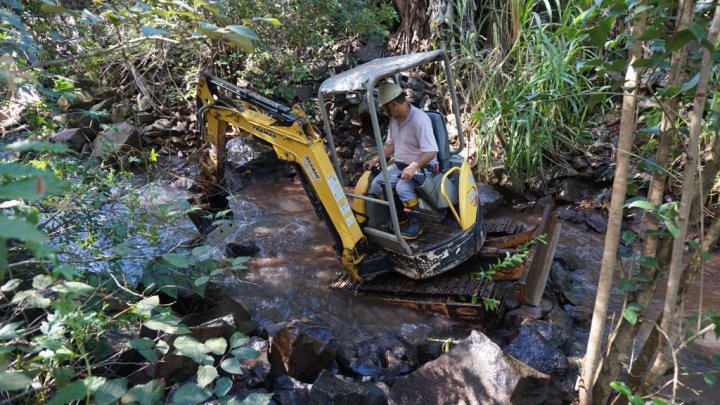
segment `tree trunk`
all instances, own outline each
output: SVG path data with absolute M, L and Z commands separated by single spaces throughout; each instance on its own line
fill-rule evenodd
M 682 262 L 688 223 L 688 217 L 696 184 L 697 163 L 699 139 L 702 126 L 706 95 L 712 62 L 712 55 L 708 50 L 703 48 L 703 55 L 693 108 L 693 113 L 689 130 L 689 136 L 683 181 L 681 201 L 677 223 L 679 228 L 679 235 L 673 243 L 672 256 L 667 289 L 663 309 L 663 316 L 660 328 L 669 336 L 669 341 L 660 339 L 657 356 L 651 370 L 647 373 L 643 382 L 644 387 L 654 386 L 659 382 L 662 376 L 669 368 L 671 364 L 670 349 L 677 334 L 674 325 L 677 303 L 677 297 L 683 269 Z M 707 40 L 715 46 L 720 25 L 720 4 L 718 4 L 709 30 Z M 673 387 L 673 400 L 675 396 L 675 387 Z
M 640 324 L 632 325 L 621 316 L 616 332 L 612 337 L 608 345 L 607 355 L 602 365 L 594 390 L 593 396 L 597 403 L 606 403 L 610 395 L 611 391 L 609 384 L 617 379 L 625 363 L 638 331 Z M 677 117 L 678 103 L 674 98 L 664 102 L 659 146 L 656 155 L 656 164 L 663 169 L 668 168 L 671 160 L 673 140 L 676 134 L 675 123 Z M 663 273 L 657 268 L 643 266 L 640 271 L 650 281 L 636 294 L 630 294 L 627 301 L 637 303 L 647 308 L 655 296 L 659 275 Z M 655 232 L 660 228 L 657 219 L 652 215 L 645 214 L 644 221 L 649 234 L 645 239 L 643 247 L 643 256 L 656 257 L 657 248 L 659 240 Z M 683 73 L 687 52 L 687 47 L 683 47 L 672 55 L 669 73 L 669 82 L 671 86 L 681 86 L 683 79 Z M 665 170 L 653 175 L 648 195 L 648 201 L 656 206 L 662 204 L 667 178 Z M 695 0 L 688 0 L 680 3 L 678 22 L 674 32 L 681 32 L 692 20 Z M 660 269 L 666 268 L 666 264 L 658 259 Z
M 394 0 L 394 4 L 400 19 L 400 25 L 395 35 L 389 39 L 389 47 L 401 54 L 411 53 L 426 50 L 430 48 L 429 4 L 431 0 Z
M 624 204 L 626 199 L 627 179 L 629 171 L 629 161 L 636 124 L 636 119 L 638 82 L 639 73 L 633 66 L 634 61 L 642 57 L 642 47 L 640 41 L 636 41 L 630 46 L 628 60 L 628 67 L 625 78 L 625 84 L 626 90 L 624 94 L 617 154 L 617 165 L 613 183 L 609 213 L 609 218 L 601 266 L 597 293 L 586 354 L 583 363 L 579 396 L 581 404 L 588 405 L 593 403 L 593 387 L 600 357 L 600 352 L 604 334 L 608 307 L 613 281 L 613 276 L 617 258 L 616 252 L 619 245 Z M 646 13 L 642 12 L 637 15 L 632 28 L 632 37 L 638 38 L 645 28 Z

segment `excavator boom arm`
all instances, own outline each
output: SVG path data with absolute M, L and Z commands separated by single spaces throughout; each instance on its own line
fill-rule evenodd
M 357 253 L 356 246 L 364 237 L 342 186 L 329 158 L 322 139 L 305 119 L 302 110 L 293 109 L 208 74 L 202 74 L 198 84 L 198 121 L 202 124 L 204 140 L 215 145 L 217 155 L 215 171 L 222 178 L 222 164 L 225 160 L 226 129 L 228 124 L 271 144 L 278 158 L 295 163 L 302 171 L 307 182 L 306 190 L 310 198 L 319 202 L 321 214 L 332 229 L 341 246 L 337 246 L 342 265 L 354 276 L 358 277 L 358 266 L 364 257 Z M 237 100 L 223 97 L 219 94 L 219 88 L 237 97 Z

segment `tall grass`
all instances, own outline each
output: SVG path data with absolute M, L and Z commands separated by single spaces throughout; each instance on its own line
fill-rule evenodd
M 480 169 L 488 169 L 493 157 L 502 157 L 511 174 L 532 176 L 541 172 L 548 161 L 560 162 L 563 151 L 572 150 L 588 143 L 589 94 L 596 88 L 596 84 L 577 68 L 578 64 L 596 57 L 581 23 L 575 19 L 582 12 L 585 1 L 575 0 L 561 2 L 513 0 L 509 1 L 489 0 L 479 9 L 475 25 L 478 29 L 478 34 L 485 37 L 484 48 L 468 41 L 472 37 L 465 33 L 457 45 L 453 61 L 455 71 L 459 73 L 460 92 L 465 98 L 466 111 L 472 113 L 473 143 L 478 152 Z M 455 0 L 459 11 L 464 7 L 464 0 Z

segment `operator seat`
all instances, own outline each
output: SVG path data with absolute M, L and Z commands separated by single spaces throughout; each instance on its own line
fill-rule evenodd
M 450 150 L 448 133 L 446 128 L 444 116 L 440 113 L 436 111 L 424 111 L 430 118 L 438 148 L 438 153 L 437 157 L 440 167 L 440 172 L 443 173 L 449 169 Z
M 443 115 L 436 111 L 424 111 L 430 118 L 438 148 L 437 158 L 440 168 L 440 173 L 432 178 L 421 180 L 415 188 L 421 198 L 429 204 L 434 210 L 443 210 L 447 208 L 451 205 L 457 204 L 458 198 L 457 184 L 453 181 L 457 176 L 450 176 L 445 183 L 445 191 L 450 201 L 448 202 L 441 193 L 441 184 L 444 176 L 442 174 L 447 172 L 450 168 L 450 150 L 449 139 Z

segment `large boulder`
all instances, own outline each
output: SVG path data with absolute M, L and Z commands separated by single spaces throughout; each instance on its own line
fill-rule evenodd
M 409 374 L 418 367 L 418 357 L 416 349 L 405 340 L 392 333 L 383 333 L 373 338 L 357 343 L 348 355 L 339 356 L 341 365 L 353 375 L 365 377 L 372 377 L 376 380 L 392 384 L 394 377 Z
M 273 395 L 272 400 L 279 405 L 305 405 L 309 404 L 310 398 L 310 393 L 312 388 L 312 384 L 308 384 L 298 381 L 287 375 L 281 375 L 275 379 L 273 387 Z
M 67 128 L 55 134 L 51 137 L 51 141 L 57 143 L 62 143 L 66 145 L 70 148 L 78 152 L 81 152 L 85 144 L 88 143 L 94 134 L 89 134 L 92 136 L 87 136 L 83 130 L 79 128 Z
M 470 336 L 461 342 L 448 353 L 424 365 L 414 373 L 398 378 L 390 390 L 390 400 L 400 405 L 409 404 L 540 404 L 547 398 L 550 381 L 549 376 L 531 368 L 505 353 L 485 335 L 474 330 Z
M 310 395 L 310 405 L 386 405 L 388 401 L 382 389 L 370 383 L 357 383 L 351 380 L 346 379 L 341 376 L 334 376 L 324 370 L 319 376 L 313 385 Z
M 332 367 L 335 361 L 338 346 L 329 327 L 309 318 L 297 318 L 292 320 L 276 333 L 271 342 L 269 357 L 274 375 L 286 374 L 302 382 L 311 383 L 317 378 L 321 371 Z
M 140 149 L 140 140 L 137 128 L 129 122 L 123 122 L 123 123 L 111 126 L 99 134 L 94 141 L 92 147 L 94 156 L 105 158 L 130 149 Z

